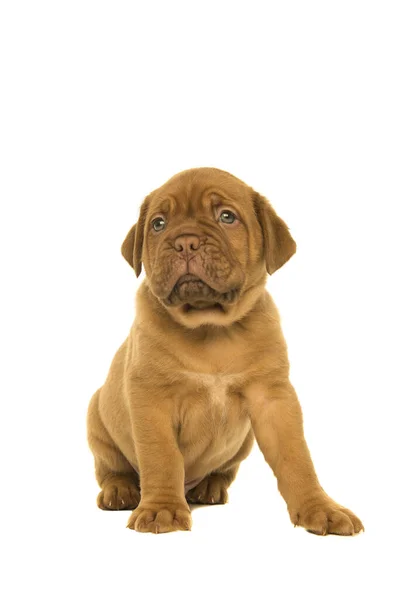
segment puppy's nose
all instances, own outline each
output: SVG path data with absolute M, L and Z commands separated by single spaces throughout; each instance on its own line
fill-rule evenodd
M 190 234 L 191 235 L 181 235 L 176 238 L 174 242 L 174 247 L 177 252 L 188 257 L 194 254 L 198 249 L 200 245 L 200 240 L 198 236 Z

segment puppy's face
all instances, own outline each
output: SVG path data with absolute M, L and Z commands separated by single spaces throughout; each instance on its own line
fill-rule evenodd
M 143 262 L 151 291 L 177 321 L 191 329 L 204 324 L 227 325 L 239 319 L 251 308 L 264 286 L 267 271 L 272 273 L 289 259 L 295 250 L 295 245 L 284 222 L 277 216 L 267 201 L 245 184 L 226 172 L 209 168 L 187 170 L 178 174 L 148 196 L 142 205 L 138 223 L 129 232 L 122 246 L 123 255 L 139 276 Z

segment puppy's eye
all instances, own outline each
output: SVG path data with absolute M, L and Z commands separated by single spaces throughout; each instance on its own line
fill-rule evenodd
M 227 210 L 223 210 L 220 214 L 219 217 L 219 221 L 225 224 L 233 224 L 237 219 L 236 215 L 231 211 Z
M 157 217 L 157 218 L 153 220 L 151 224 L 153 229 L 157 232 L 159 232 L 166 228 L 166 224 L 165 219 L 161 217 Z

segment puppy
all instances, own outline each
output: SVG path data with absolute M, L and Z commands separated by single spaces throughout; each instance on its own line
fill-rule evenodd
M 157 533 L 191 529 L 191 514 L 188 503 L 216 504 L 227 502 L 229 486 L 235 478 L 242 460 L 248 456 L 255 438 L 267 462 L 274 472 L 292 522 L 316 534 L 354 535 L 364 529 L 361 521 L 349 510 L 333 501 L 323 490 L 318 480 L 303 433 L 302 412 L 295 392 L 289 380 L 289 362 L 277 310 L 265 287 L 267 274 L 272 274 L 289 260 L 297 248 L 287 226 L 264 197 L 230 174 L 213 168 L 199 168 L 179 173 L 145 199 L 141 207 L 139 220 L 131 229 L 122 245 L 122 254 L 139 277 L 143 264 L 147 275 L 137 293 L 137 315 L 129 335 L 116 354 L 105 383 L 92 397 L 88 412 L 88 442 L 94 456 L 96 477 L 101 489 L 97 502 L 100 508 L 108 510 L 133 509 L 127 526 L 137 531 Z

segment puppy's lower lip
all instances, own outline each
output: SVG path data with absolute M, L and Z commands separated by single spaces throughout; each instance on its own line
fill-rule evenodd
M 212 305 L 208 305 L 203 307 L 199 307 L 193 306 L 187 303 L 183 305 L 183 309 L 184 313 L 194 312 L 197 311 L 214 310 L 218 310 L 222 312 L 224 312 L 224 310 L 221 304 L 217 303 L 216 303 Z
M 181 276 L 176 283 L 176 285 L 180 285 L 187 282 L 202 282 L 202 281 L 199 277 L 195 276 L 192 274 L 186 274 L 182 276 Z

